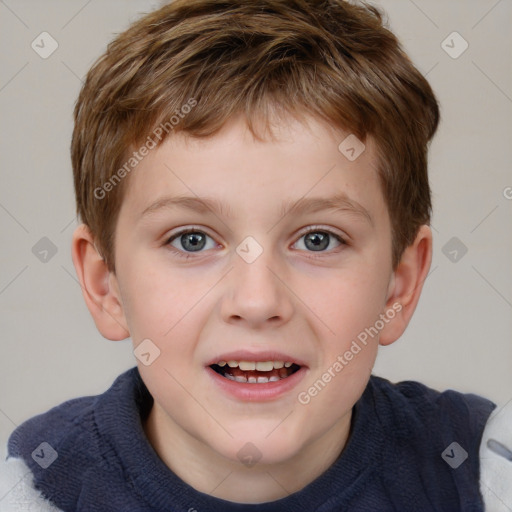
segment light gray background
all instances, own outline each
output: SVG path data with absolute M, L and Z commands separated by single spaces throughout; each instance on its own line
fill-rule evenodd
M 142 12 L 155 9 L 162 2 L 146 0 L 74 1 L 0 0 L 0 43 L 3 50 L 0 74 L 1 163 L 0 220 L 2 234 L 0 272 L 1 344 L 0 377 L 0 451 L 12 429 L 26 419 L 72 397 L 101 393 L 118 374 L 135 364 L 130 341 L 114 343 L 103 339 L 96 329 L 83 301 L 70 256 L 70 239 L 76 223 L 69 150 L 72 127 L 72 110 L 84 75 L 114 34 L 121 31 Z M 479 393 L 503 405 L 512 399 L 512 182 L 511 164 L 512 76 L 512 0 L 387 0 L 373 3 L 386 9 L 393 29 L 420 70 L 428 77 L 441 103 L 442 123 L 431 150 L 430 171 L 434 203 L 434 259 L 415 317 L 401 340 L 389 347 L 381 348 L 375 372 L 392 380 L 415 379 L 439 389 L 451 388 Z M 49 32 L 60 46 L 51 56 L 43 60 L 30 46 L 43 30 Z M 455 30 L 470 44 L 456 60 L 446 53 L 441 43 Z M 32 248 L 42 237 L 50 238 L 58 252 L 44 264 L 32 253 Z M 454 236 L 467 247 L 467 253 L 453 262 L 443 252 L 443 247 Z M 446 41 L 452 53 L 462 48 L 457 37 Z

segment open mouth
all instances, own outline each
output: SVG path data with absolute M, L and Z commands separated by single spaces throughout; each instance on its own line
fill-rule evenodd
M 301 366 L 289 361 L 220 361 L 215 364 L 209 365 L 213 370 L 227 379 L 241 383 L 260 384 L 271 382 L 276 382 L 287 378 L 291 375 L 300 370 Z

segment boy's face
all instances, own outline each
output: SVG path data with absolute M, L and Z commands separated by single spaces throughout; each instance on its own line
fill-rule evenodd
M 376 356 L 381 313 L 390 324 L 393 281 L 390 220 L 377 175 L 375 149 L 370 138 L 361 156 L 350 162 L 337 147 L 349 133 L 336 132 L 311 119 L 308 127 L 295 121 L 280 125 L 276 141 L 256 141 L 240 119 L 235 119 L 215 136 L 200 140 L 177 134 L 151 152 L 132 173 L 119 217 L 116 234 L 115 286 L 118 290 L 126 324 L 135 346 L 149 338 L 145 358 L 152 360 L 160 349 L 160 354 L 149 366 L 139 363 L 140 373 L 156 402 L 153 411 L 162 432 L 181 438 L 236 461 L 251 453 L 263 463 L 285 462 L 331 433 L 348 432 L 351 408 L 365 389 Z M 270 373 L 244 372 L 226 365 L 215 369 L 230 373 L 226 378 L 209 365 L 227 360 L 292 362 L 301 368 L 285 379 L 277 368 Z M 269 375 L 275 377 L 271 383 L 241 383 L 231 379 Z M 221 211 L 199 206 L 206 197 L 222 207 Z M 321 200 L 339 204 L 337 208 L 321 205 Z M 178 196 L 190 199 L 171 203 Z M 307 391 L 317 382 L 316 391 Z

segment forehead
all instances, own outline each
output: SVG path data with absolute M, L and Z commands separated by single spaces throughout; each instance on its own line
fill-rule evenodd
M 217 134 L 199 139 L 182 132 L 169 136 L 165 142 L 145 156 L 129 179 L 122 209 L 129 209 L 130 215 L 139 215 L 174 196 L 204 199 L 210 208 L 214 203 L 216 208 L 228 216 L 254 216 L 272 208 L 274 216 L 283 215 L 283 209 L 289 209 L 299 201 L 314 203 L 314 199 L 335 196 L 369 211 L 372 217 L 387 214 L 378 176 L 376 149 L 370 136 L 363 143 L 346 131 L 335 129 L 311 117 L 305 123 L 290 119 L 272 126 L 272 137 L 255 138 L 243 120 L 239 117 L 231 120 Z

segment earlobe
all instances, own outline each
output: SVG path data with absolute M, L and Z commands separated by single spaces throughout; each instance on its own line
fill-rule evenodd
M 129 337 L 128 330 L 115 275 L 109 271 L 105 262 L 95 247 L 94 238 L 86 225 L 82 224 L 75 229 L 72 241 L 72 258 L 86 304 L 100 333 L 106 338 L 115 341 Z
M 386 311 L 394 310 L 393 317 L 380 333 L 379 344 L 384 345 L 389 345 L 398 339 L 404 332 L 416 308 L 426 278 L 430 268 L 432 256 L 432 233 L 428 225 L 422 225 L 419 230 L 414 242 L 405 249 L 398 266 L 391 278 L 386 305 Z

